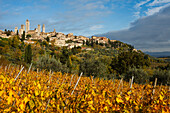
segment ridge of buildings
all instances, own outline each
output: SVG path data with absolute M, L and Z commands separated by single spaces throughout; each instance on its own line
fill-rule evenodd
M 11 37 L 12 36 L 17 35 L 17 32 L 20 38 L 21 38 L 23 34 L 23 32 L 25 32 L 25 36 L 29 35 L 28 34 L 32 36 L 29 39 L 29 40 L 26 40 L 23 42 L 32 44 L 35 42 L 30 40 L 41 40 L 44 41 L 45 39 L 45 38 L 49 37 L 50 39 L 50 41 L 54 41 L 54 45 L 61 47 L 66 46 L 69 48 L 73 48 L 75 47 L 82 46 L 84 42 L 85 43 L 87 40 L 89 41 L 93 40 L 94 42 L 98 41 L 98 43 L 104 43 L 102 44 L 108 43 L 108 41 L 109 39 L 105 37 L 99 37 L 93 36 L 90 38 L 83 36 L 74 36 L 73 33 L 70 33 L 66 35 L 65 34 L 60 32 L 56 32 L 55 28 L 54 31 L 45 33 L 45 24 L 42 25 L 42 29 L 41 30 L 41 25 L 39 24 L 36 26 L 38 27 L 33 30 L 30 30 L 30 21 L 27 19 L 25 24 L 27 25 L 21 24 L 21 28 L 19 30 L 18 27 L 15 27 L 14 29 L 14 33 L 12 30 L 11 35 L 7 36 L 4 31 L 0 30 L 0 37 L 7 38 Z M 117 41 L 115 40 L 109 40 L 112 42 Z M 67 43 L 68 42 L 70 43 Z

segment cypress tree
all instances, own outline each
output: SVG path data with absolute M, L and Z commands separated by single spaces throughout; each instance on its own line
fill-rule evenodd
M 97 40 L 96 43 L 97 46 L 99 44 Z
M 49 42 L 50 40 L 50 39 L 47 35 L 46 41 Z
M 94 43 L 93 42 L 93 38 L 91 41 L 91 44 L 92 48 Z
M 24 41 L 25 39 L 25 31 L 23 31 L 23 33 L 21 41 Z
M 89 42 L 90 41 L 86 40 L 86 45 L 89 46 Z
M 32 51 L 30 43 L 27 47 L 26 45 L 25 52 L 25 59 L 24 59 L 26 63 L 31 63 L 32 59 Z
M 17 35 L 19 35 L 18 30 L 17 31 Z

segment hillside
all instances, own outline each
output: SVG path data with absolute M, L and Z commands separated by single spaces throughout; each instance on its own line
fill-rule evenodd
M 85 42 L 81 46 L 70 48 L 66 46 L 60 47 L 55 45 L 53 41 L 49 37 L 44 39 L 44 41 L 40 40 L 34 40 L 34 43 L 26 43 L 16 35 L 12 37 L 8 38 L 0 38 L 0 65 L 4 64 L 5 65 L 9 64 L 16 65 L 22 65 L 27 69 L 31 63 L 32 64 L 34 71 L 39 70 L 45 70 L 49 71 L 51 70 L 57 72 L 67 73 L 74 74 L 80 74 L 82 71 L 87 77 L 92 76 L 96 78 L 112 79 L 113 78 L 117 79 L 124 78 L 127 82 L 132 76 L 136 76 L 135 82 L 144 84 L 146 82 L 152 81 L 156 78 L 158 78 L 159 84 L 165 84 L 169 85 L 170 81 L 169 70 L 170 66 L 167 61 L 160 59 L 155 58 L 148 55 L 139 50 L 134 49 L 134 47 L 128 44 L 124 43 L 120 41 L 112 40 L 102 37 L 93 37 Z M 105 43 L 100 43 L 97 41 L 98 39 L 105 40 Z M 74 40 L 69 40 L 68 44 L 69 43 Z

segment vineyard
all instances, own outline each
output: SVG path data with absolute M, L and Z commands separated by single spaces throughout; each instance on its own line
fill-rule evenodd
M 155 112 L 170 113 L 170 104 L 169 97 L 170 93 L 169 86 L 157 85 L 154 88 L 154 82 L 149 84 L 142 85 L 129 82 L 126 82 L 122 80 L 106 80 L 98 78 L 89 77 L 74 75 L 51 72 L 44 71 L 36 72 L 31 70 L 27 70 L 20 66 L 1 66 L 0 69 L 0 112 L 49 112 L 47 113 L 54 112 L 94 112 L 98 113 L 107 112 L 127 112 L 125 113 L 134 112 Z

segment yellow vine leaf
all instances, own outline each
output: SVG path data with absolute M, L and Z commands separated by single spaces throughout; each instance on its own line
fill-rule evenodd
M 20 105 L 21 110 L 24 111 L 25 109 L 25 104 L 22 102 Z
M 128 95 L 129 95 L 133 92 L 131 92 L 129 90 Z
M 130 96 L 127 96 L 125 98 L 127 102 L 130 98 Z
M 105 105 L 104 110 L 109 111 L 107 105 L 106 107 Z
M 93 110 L 95 110 L 95 108 L 91 105 L 88 106 Z
M 10 95 L 7 99 L 7 103 L 10 104 L 12 103 L 13 99 L 12 95 L 11 97 Z
M 30 100 L 28 99 L 30 98 L 26 97 L 24 99 L 25 104 Z
M 13 95 L 13 91 L 11 89 L 9 92 L 9 96 L 12 96 Z
M 33 109 L 35 105 L 33 101 L 31 100 L 30 99 L 29 104 L 30 108 Z
M 3 89 L 4 85 L 2 83 L 0 89 Z
M 35 96 L 38 96 L 39 95 L 38 90 L 35 90 Z
M 4 112 L 10 112 L 11 111 L 11 107 L 10 107 L 6 109 L 5 108 Z
M 110 106 L 112 104 L 108 98 L 106 101 Z
M 41 85 L 39 84 L 38 83 L 38 88 L 41 89 Z
M 57 108 L 57 110 L 60 110 L 60 107 L 58 103 Z
M 161 95 L 159 95 L 161 102 L 163 100 L 163 96 Z
M 91 105 L 93 104 L 93 101 L 89 101 L 88 104 Z
M 116 98 L 117 103 L 123 103 L 123 100 L 122 100 L 120 95 L 119 94 Z
M 4 91 L 3 89 L 1 92 L 0 90 L 0 97 L 3 95 Z
M 43 95 L 44 91 L 41 91 L 41 97 L 43 97 L 44 93 Z

